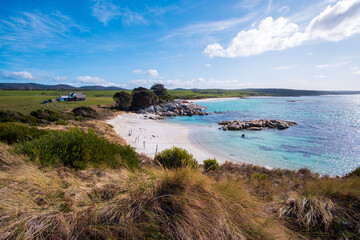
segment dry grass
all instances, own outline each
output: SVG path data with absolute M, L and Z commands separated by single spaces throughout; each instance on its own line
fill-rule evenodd
M 7 152 L 11 148 L 1 143 L 0 150 L 0 239 L 188 239 L 288 239 L 292 234 L 278 223 L 273 217 L 263 211 L 263 203 L 249 194 L 247 190 L 232 179 L 224 179 L 220 181 L 216 181 L 196 170 L 185 168 L 174 170 L 150 167 L 144 167 L 141 171 L 133 172 L 123 169 L 113 170 L 92 169 L 77 171 L 62 167 L 54 169 L 41 169 L 21 156 L 15 156 Z
M 360 177 L 333 178 L 316 176 L 307 170 L 292 171 L 282 170 L 269 170 L 255 166 L 226 163 L 218 169 L 206 174 L 190 168 L 166 169 L 152 165 L 150 160 L 139 170 L 133 172 L 125 169 L 91 169 L 76 171 L 65 167 L 51 168 L 40 168 L 22 156 L 11 154 L 12 147 L 0 143 L 0 240 L 5 239 L 304 239 L 358 239 L 360 235 Z

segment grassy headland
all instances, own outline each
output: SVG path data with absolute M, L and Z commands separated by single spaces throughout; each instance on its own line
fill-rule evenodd
M 32 111 L 39 109 L 46 109 L 58 111 L 84 106 L 105 105 L 109 105 L 114 102 L 113 97 L 115 93 L 120 91 L 110 90 L 105 90 L 85 91 L 87 98 L 87 100 L 82 102 L 58 102 L 42 104 L 43 100 L 47 100 L 53 98 L 59 98 L 60 95 L 67 95 L 68 91 L 41 91 L 19 90 L 0 90 L 0 109 L 9 109 L 23 113 L 28 114 Z M 240 97 L 253 96 L 266 95 L 268 94 L 248 92 L 227 90 L 168 90 L 168 94 L 174 98 L 193 99 L 210 98 L 233 97 Z M 127 91 L 125 92 L 131 93 L 131 91 Z
M 294 171 L 277 169 L 271 170 L 255 166 L 229 163 L 223 164 L 212 169 L 197 166 L 196 160 L 187 151 L 176 149 L 168 150 L 158 156 L 158 161 L 136 154 L 132 148 L 114 141 L 97 128 L 93 131 L 84 125 L 82 130 L 70 128 L 62 131 L 50 130 L 30 131 L 28 126 L 17 123 L 10 123 L 20 127 L 12 136 L 12 146 L 0 142 L 0 239 L 180 239 L 338 239 L 356 239 L 360 237 L 359 227 L 360 221 L 360 178 L 358 170 L 342 178 L 321 177 L 305 169 Z M 7 126 L 5 122 L 2 130 L 13 132 L 14 126 Z M 99 145 L 104 146 L 107 151 L 103 152 Z M 103 123 L 104 127 L 111 131 L 110 127 Z M 27 139 L 23 138 L 23 131 L 27 135 Z
M 137 153 L 115 134 L 111 126 L 99 120 L 100 116 L 106 116 L 109 110 L 98 108 L 79 108 L 75 111 L 63 111 L 69 108 L 113 103 L 112 95 L 117 91 L 87 91 L 88 102 L 55 103 L 41 104 L 42 100 L 55 97 L 64 92 L 48 91 L 0 91 L 0 107 L 21 112 L 1 111 L 0 129 L 0 240 L 5 239 L 360 239 L 360 168 L 346 176 L 332 178 L 315 174 L 306 169 L 295 171 L 278 169 L 270 170 L 261 167 L 227 162 L 219 166 L 214 158 L 200 166 L 190 153 L 180 149 L 165 150 L 153 159 Z M 223 93 L 205 92 L 195 92 L 191 90 L 169 90 L 169 94 L 179 98 L 226 97 L 250 96 L 236 91 Z

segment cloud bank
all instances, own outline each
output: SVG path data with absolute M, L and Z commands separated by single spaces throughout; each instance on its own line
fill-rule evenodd
M 9 80 L 21 81 L 22 80 L 35 80 L 35 78 L 31 73 L 26 71 L 14 72 L 4 71 L 0 71 L 0 79 Z
M 134 70 L 133 73 L 140 75 L 146 75 L 152 78 L 156 78 L 160 76 L 159 75 L 158 70 L 152 69 L 150 69 L 146 71 L 140 70 L 142 69 L 136 69 L 138 70 Z
M 311 21 L 304 31 L 300 31 L 298 25 L 289 21 L 288 19 L 281 17 L 275 20 L 271 17 L 267 17 L 260 22 L 257 28 L 239 32 L 235 38 L 233 38 L 226 48 L 218 43 L 209 44 L 203 52 L 210 57 L 219 57 L 232 58 L 256 55 L 269 51 L 279 51 L 300 45 L 307 41 L 318 40 L 336 42 L 343 40 L 356 34 L 360 33 L 360 0 L 341 0 L 333 6 L 329 6 Z
M 108 86 L 120 86 L 120 84 L 113 83 L 106 80 L 98 77 L 84 76 L 80 76 L 76 78 L 76 80 L 82 83 L 91 84 L 99 85 L 107 87 Z

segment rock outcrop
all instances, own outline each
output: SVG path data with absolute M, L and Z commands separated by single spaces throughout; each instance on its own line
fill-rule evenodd
M 150 115 L 152 114 L 169 117 L 172 116 L 183 116 L 204 115 L 209 115 L 203 111 L 207 108 L 206 107 L 199 105 L 195 104 L 191 102 L 179 100 L 175 100 L 175 101 L 162 104 L 155 105 L 150 106 L 145 109 L 140 111 L 141 113 Z
M 278 120 L 273 120 L 259 119 L 261 120 L 243 121 L 236 120 L 234 121 L 226 121 L 218 122 L 218 124 L 224 126 L 220 129 L 227 130 L 253 130 L 253 131 L 266 129 L 269 128 L 275 128 L 281 130 L 289 128 L 290 126 L 297 125 L 297 122 Z

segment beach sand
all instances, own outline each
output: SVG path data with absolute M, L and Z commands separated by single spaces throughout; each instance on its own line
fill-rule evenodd
M 162 120 L 154 120 L 146 118 L 141 114 L 129 113 L 125 113 L 119 115 L 113 119 L 107 121 L 107 123 L 113 126 L 116 133 L 126 140 L 128 144 L 135 148 L 138 153 L 143 153 L 150 157 L 154 157 L 156 152 L 158 153 L 165 149 L 171 148 L 173 146 L 185 149 L 191 153 L 197 160 L 200 163 L 209 158 L 216 158 L 220 163 L 225 161 L 226 157 L 217 154 L 204 147 L 201 143 L 189 138 L 189 131 L 191 131 L 190 127 L 172 123 L 169 123 Z

